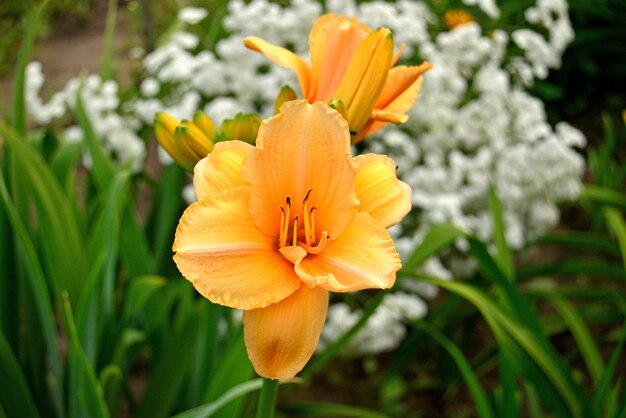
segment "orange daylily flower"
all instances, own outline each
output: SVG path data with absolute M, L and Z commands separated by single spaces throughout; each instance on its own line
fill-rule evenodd
M 468 12 L 464 10 L 447 10 L 444 16 L 444 20 L 448 28 L 452 29 L 456 27 L 461 26 L 474 21 L 472 15 Z
M 398 60 L 403 47 L 393 56 L 394 44 L 390 30 L 386 28 L 371 29 L 354 18 L 348 18 L 330 13 L 322 16 L 315 22 L 309 37 L 310 66 L 300 57 L 287 49 L 273 45 L 257 37 L 248 37 L 243 41 L 247 47 L 260 52 L 278 65 L 289 68 L 296 73 L 304 98 L 310 103 L 317 101 L 333 102 L 349 123 L 353 144 L 375 132 L 387 123 L 404 123 L 408 118 L 406 113 L 416 101 L 421 87 L 421 75 L 430 69 L 431 65 L 425 62 L 418 66 L 400 66 L 392 68 Z
M 197 164 L 194 171 L 194 187 L 199 200 L 187 208 L 179 223 L 173 247 L 175 261 L 180 271 L 200 293 L 212 302 L 243 310 L 244 338 L 249 356 L 258 374 L 266 378 L 281 379 L 294 377 L 305 365 L 315 350 L 327 314 L 329 291 L 350 292 L 368 288 L 390 288 L 402 263 L 386 228 L 399 222 L 411 209 L 410 188 L 396 178 L 394 162 L 386 156 L 369 154 L 351 158 L 348 125 L 339 113 L 320 101 L 312 105 L 300 100 L 284 103 L 279 114 L 262 122 L 255 146 L 239 141 L 219 142 L 209 155 Z

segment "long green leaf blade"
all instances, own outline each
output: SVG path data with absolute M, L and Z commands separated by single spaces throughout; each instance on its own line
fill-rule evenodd
M 21 135 L 25 135 L 26 131 L 25 83 L 25 73 L 26 67 L 30 58 L 32 48 L 37 35 L 41 28 L 46 1 L 34 8 L 25 20 L 27 25 L 25 34 L 21 48 L 18 57 L 16 70 L 14 78 L 13 97 L 13 113 L 11 122 L 14 129 Z
M 6 382 L 0 392 L 0 405 L 8 416 L 19 417 L 19 416 L 36 418 L 40 416 L 29 390 L 26 380 L 23 374 L 18 361 L 11 349 L 2 332 L 0 332 L 0 381 Z
M 455 344 L 432 325 L 425 321 L 418 321 L 414 325 L 428 334 L 440 344 L 448 353 L 453 359 L 460 371 L 471 394 L 474 400 L 480 418 L 491 418 L 495 417 L 487 396 L 483 388 L 469 363 L 460 349 Z

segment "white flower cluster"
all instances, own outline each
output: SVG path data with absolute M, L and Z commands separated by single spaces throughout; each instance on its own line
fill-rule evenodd
M 542 79 L 546 77 L 549 69 L 558 68 L 561 64 L 561 57 L 566 47 L 574 39 L 574 34 L 568 14 L 568 5 L 566 0 L 538 0 L 536 6 L 526 9 L 525 16 L 528 23 L 542 27 L 547 32 L 548 40 L 541 34 L 528 29 L 520 29 L 513 32 L 512 37 L 515 44 L 525 52 L 525 61 L 521 59 L 513 60 L 511 69 L 516 72 L 524 83 L 528 85 L 532 84 L 532 76 Z
M 385 295 L 380 304 L 361 329 L 349 342 L 343 349 L 342 355 L 347 356 L 373 355 L 395 349 L 401 342 L 406 334 L 405 322 L 415 321 L 424 317 L 427 312 L 426 303 L 416 295 L 404 292 L 396 292 Z M 363 312 L 358 311 L 352 311 L 348 305 L 342 302 L 330 304 L 327 320 L 316 351 L 321 352 L 343 335 L 358 321 Z
M 121 116 L 119 112 L 120 101 L 118 95 L 118 84 L 112 80 L 103 81 L 99 76 L 93 74 L 86 77 L 82 83 L 81 98 L 90 121 L 96 134 L 103 142 L 106 149 L 113 154 L 121 164 L 130 164 L 136 172 L 142 169 L 145 157 L 145 145 L 142 139 L 136 133 L 141 126 L 135 118 Z M 26 109 L 33 122 L 39 126 L 46 126 L 55 119 L 60 119 L 75 112 L 78 91 L 81 87 L 81 82 L 78 78 L 69 80 L 63 90 L 52 95 L 49 101 L 45 104 L 39 95 L 44 83 L 44 77 L 41 64 L 37 62 L 30 62 L 26 68 L 25 83 L 25 95 Z M 67 141 L 74 142 L 83 140 L 83 133 L 81 128 L 75 125 L 69 125 L 60 139 Z

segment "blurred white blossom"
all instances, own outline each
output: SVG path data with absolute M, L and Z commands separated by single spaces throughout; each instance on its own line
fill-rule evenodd
M 186 7 L 179 10 L 177 16 L 180 21 L 193 25 L 198 23 L 208 16 L 208 12 L 206 9 L 194 7 Z

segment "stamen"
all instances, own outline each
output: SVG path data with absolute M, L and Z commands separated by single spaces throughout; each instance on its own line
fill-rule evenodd
M 297 215 L 294 219 L 293 237 L 292 241 L 292 245 L 295 246 L 297 245 L 297 241 L 298 221 L 298 217 Z
M 286 214 L 285 209 L 281 206 L 280 208 L 282 212 L 281 217 L 280 224 L 279 243 L 279 247 L 283 247 L 286 243 L 286 232 L 285 230 L 286 222 L 288 222 L 288 219 L 286 219 Z
M 310 210 L 309 215 L 310 221 L 309 219 L 310 224 L 311 238 L 311 243 L 315 243 L 315 224 L 314 213 L 317 209 L 316 207 L 312 207 Z
M 313 189 L 309 189 L 306 194 L 303 200 L 303 205 L 304 227 L 304 232 L 306 245 L 312 245 L 315 241 L 315 230 L 311 228 L 310 219 L 307 201 Z
M 309 221 L 308 211 L 306 197 L 305 198 L 303 203 L 304 205 L 303 209 L 304 225 L 304 229 L 306 245 L 310 245 L 312 244 L 311 239 L 311 233 Z M 307 196 L 308 198 L 308 194 L 307 192 Z

